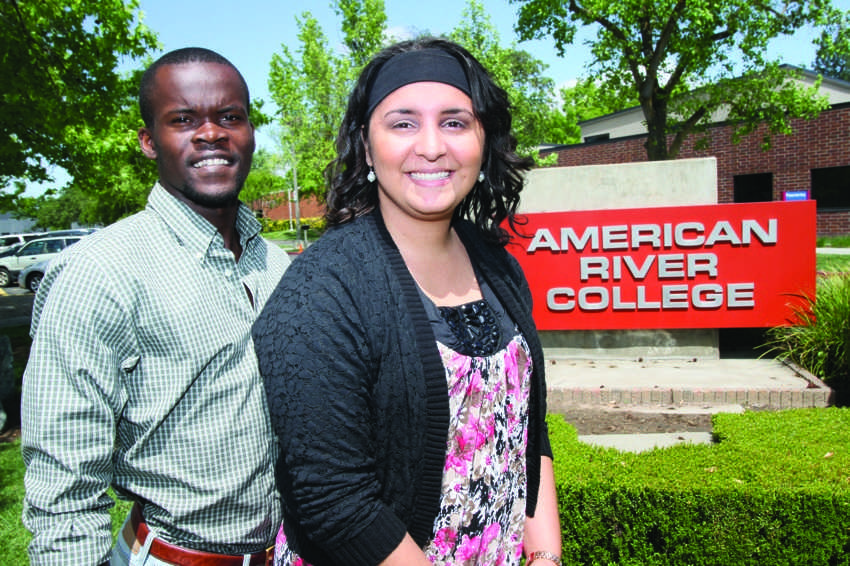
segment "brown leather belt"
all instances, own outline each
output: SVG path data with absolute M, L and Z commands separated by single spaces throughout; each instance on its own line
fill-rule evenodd
M 150 555 L 158 559 L 172 564 L 176 566 L 243 566 L 243 556 L 218 554 L 183 548 L 155 538 L 150 547 Z M 139 505 L 135 504 L 131 510 L 130 519 L 126 524 L 122 534 L 130 549 L 135 552 L 143 545 L 150 532 L 142 516 Z M 273 561 L 273 547 L 265 551 L 254 553 L 250 556 L 249 566 L 270 566 Z

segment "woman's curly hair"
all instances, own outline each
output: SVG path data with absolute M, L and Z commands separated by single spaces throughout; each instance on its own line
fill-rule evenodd
M 466 73 L 469 84 L 473 110 L 484 130 L 485 138 L 483 168 L 486 180 L 478 182 L 455 210 L 455 219 L 466 219 L 476 224 L 487 240 L 504 245 L 509 239 L 508 233 L 501 225 L 507 219 L 512 227 L 524 180 L 522 175 L 534 164 L 532 159 L 519 157 L 515 152 L 516 141 L 511 132 L 512 119 L 507 93 L 495 83 L 481 64 L 464 48 L 448 40 L 426 37 L 394 44 L 381 51 L 363 69 L 349 98 L 347 109 L 336 140 L 337 158 L 324 170 L 329 188 L 326 199 L 327 205 L 325 216 L 328 226 L 339 225 L 374 210 L 378 203 L 377 185 L 368 181 L 367 176 L 369 172 L 363 140 L 368 138 L 369 117 L 367 113 L 370 90 L 379 71 L 390 58 L 400 53 L 425 49 L 440 49 L 457 59 Z

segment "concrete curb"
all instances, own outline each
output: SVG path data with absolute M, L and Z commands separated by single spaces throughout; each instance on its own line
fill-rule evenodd
M 737 405 L 746 409 L 777 410 L 795 408 L 828 407 L 832 404 L 833 390 L 811 373 L 786 360 L 769 368 L 775 373 L 779 367 L 788 374 L 774 383 L 753 379 L 751 384 L 731 374 L 735 368 L 725 371 L 722 360 L 715 362 L 711 369 L 715 371 L 699 382 L 686 379 L 686 370 L 682 370 L 682 385 L 670 385 L 669 380 L 659 379 L 660 385 L 650 380 L 663 370 L 670 372 L 669 366 L 658 369 L 651 367 L 642 375 L 632 367 L 616 368 L 594 368 L 594 371 L 604 372 L 603 377 L 595 376 L 596 381 L 578 385 L 573 381 L 555 378 L 550 381 L 548 392 L 548 411 L 553 412 L 563 412 L 570 407 L 583 406 L 608 406 L 617 405 L 623 408 L 652 407 L 667 411 L 672 407 Z M 757 366 L 748 371 L 759 371 Z
M 660 407 L 667 405 L 739 405 L 746 408 L 775 410 L 795 408 L 822 407 L 830 406 L 831 391 L 813 390 L 662 390 L 657 389 L 645 390 L 587 390 L 550 390 L 548 396 L 549 412 L 558 412 L 571 405 L 606 405 L 611 404 L 634 405 L 652 405 Z

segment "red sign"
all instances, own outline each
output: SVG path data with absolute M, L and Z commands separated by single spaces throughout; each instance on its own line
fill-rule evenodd
M 815 297 L 816 206 L 814 201 L 796 201 L 524 214 L 527 224 L 518 228 L 524 238 L 515 238 L 508 249 L 518 259 L 528 279 L 534 299 L 534 318 L 540 330 L 769 327 L 786 324 L 794 318 L 794 309 L 806 306 L 803 297 Z

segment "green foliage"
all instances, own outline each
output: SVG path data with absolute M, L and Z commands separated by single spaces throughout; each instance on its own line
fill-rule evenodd
M 98 130 L 113 118 L 123 102 L 128 80 L 116 72 L 118 61 L 139 58 L 156 45 L 155 35 L 139 22 L 138 2 L 134 0 L 48 0 L 29 2 L 12 0 L 0 2 L 0 53 L 0 74 L 5 78 L 0 89 L 3 111 L 0 115 L 0 186 L 7 186 L 13 178 L 24 178 L 33 181 L 48 181 L 46 165 L 57 165 L 69 169 L 87 159 L 91 148 L 77 144 L 79 131 L 89 129 Z
M 470 0 L 461 15 L 461 23 L 449 34 L 449 38 L 463 46 L 475 56 L 490 73 L 496 83 L 507 91 L 512 106 L 513 130 L 517 140 L 520 153 L 537 156 L 536 147 L 542 143 L 569 143 L 573 141 L 572 132 L 576 127 L 574 123 L 570 124 L 564 115 L 557 109 L 553 96 L 555 89 L 554 81 L 543 74 L 548 66 L 527 52 L 518 49 L 515 44 L 503 47 L 498 33 L 479 0 Z
M 816 268 L 819 273 L 829 274 L 832 273 L 843 273 L 845 274 L 850 273 L 850 255 L 842 254 L 824 254 L 818 253 L 816 257 Z
M 263 227 L 262 232 L 265 237 L 273 239 L 278 239 L 295 238 L 294 230 L 289 229 L 289 220 L 273 220 L 261 217 L 260 221 Z M 324 217 L 302 217 L 301 222 L 302 226 L 309 226 L 309 235 L 314 238 L 323 233 L 327 227 Z
M 845 248 L 850 247 L 850 235 L 845 235 L 841 236 L 819 236 L 816 241 L 816 246 L 820 248 L 826 247 Z
M 687 2 L 670 0 L 651 3 L 610 0 L 585 0 L 553 3 L 548 0 L 511 0 L 521 5 L 517 28 L 522 39 L 552 36 L 561 55 L 573 41 L 578 26 L 590 26 L 597 34 L 589 41 L 593 58 L 588 69 L 607 93 L 623 100 L 638 100 L 648 127 L 647 155 L 650 160 L 675 159 L 687 135 L 708 125 L 717 111 L 730 110 L 730 120 L 741 125 L 741 136 L 753 130 L 751 125 L 767 121 L 772 133 L 787 132 L 792 118 L 809 117 L 823 107 L 823 100 L 778 74 L 778 64 L 765 60 L 767 44 L 776 36 L 793 34 L 803 24 L 823 25 L 834 12 L 828 0 L 812 2 L 767 2 L 696 0 Z M 697 94 L 689 95 L 693 88 L 701 85 Z
M 818 47 L 814 64 L 815 70 L 828 76 L 850 82 L 850 13 L 834 14 L 831 21 L 825 28 L 816 43 Z
M 387 19 L 383 0 L 340 0 L 336 0 L 334 7 L 335 11 L 342 19 L 342 29 L 347 47 L 352 58 L 354 67 L 359 69 L 367 63 L 373 55 L 382 48 Z
M 618 111 L 636 105 L 635 99 L 622 100 L 608 93 L 596 79 L 580 79 L 576 84 L 570 87 L 562 87 L 560 91 L 560 97 L 562 101 L 563 115 L 563 124 L 569 128 L 566 143 L 581 143 L 581 131 L 577 123 Z
M 850 385 L 850 274 L 836 274 L 818 278 L 815 298 L 807 298 L 807 307 L 796 312 L 799 322 L 794 325 L 775 327 L 768 330 L 768 342 L 769 352 L 777 354 L 780 359 L 789 359 L 825 381 L 832 387 L 847 390 Z
M 574 428 L 555 415 L 548 418 L 553 448 L 563 541 L 563 560 L 566 565 L 609 564 L 682 566 L 687 565 L 749 565 L 850 564 L 846 543 L 850 529 L 850 486 L 847 471 L 850 466 L 849 410 L 832 408 L 716 415 L 713 419 L 717 445 L 683 445 L 636 454 L 580 444 Z
M 254 153 L 251 170 L 243 186 L 240 196 L 241 200 L 251 206 L 260 201 L 271 209 L 278 206 L 281 202 L 285 202 L 288 189 L 286 179 L 279 174 L 282 169 L 280 162 L 280 156 L 261 148 Z
M 334 55 L 318 22 L 308 11 L 298 18 L 300 48 L 294 53 L 285 45 L 281 45 L 281 52 L 273 55 L 268 85 L 272 98 L 280 109 L 276 118 L 281 128 L 282 157 L 289 187 L 298 186 L 300 195 L 323 196 L 325 191 L 323 172 L 334 156 L 334 141 L 344 110 L 352 75 L 350 59 Z
M 145 206 L 147 196 L 157 177 L 156 164 L 142 154 L 137 141 L 137 132 L 142 123 L 135 97 L 136 86 L 128 84 L 124 93 L 123 106 L 115 115 L 96 126 L 68 127 L 65 137 L 87 154 L 65 168 L 71 179 L 66 187 L 56 190 L 49 190 L 37 197 L 17 197 L 14 211 L 18 216 L 32 218 L 36 221 L 36 226 L 43 229 L 66 229 L 75 221 L 85 225 L 105 225 L 136 212 Z

